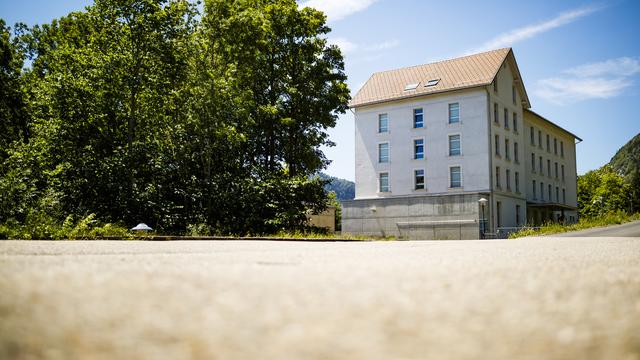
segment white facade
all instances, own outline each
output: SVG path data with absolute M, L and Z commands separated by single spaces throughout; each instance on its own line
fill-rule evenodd
M 562 213 L 566 220 L 577 220 L 575 148 L 575 136 L 524 108 L 526 94 L 523 94 L 515 61 L 505 60 L 491 85 L 359 106 L 355 108 L 355 165 L 356 201 L 361 200 L 473 194 L 487 198 L 488 202 L 484 211 L 489 231 L 540 223 L 546 220 L 557 219 Z M 461 187 L 451 187 L 450 167 L 459 167 L 461 171 Z M 461 151 L 459 155 L 450 155 L 449 137 L 459 135 Z M 451 104 L 457 104 L 459 111 L 459 122 L 450 123 L 449 109 Z M 415 159 L 414 140 L 421 140 L 424 147 L 424 158 Z M 415 170 L 424 170 L 424 188 L 416 189 Z M 421 108 L 423 116 L 423 127 L 414 128 L 414 112 Z M 534 180 L 538 188 L 543 183 L 544 197 L 532 192 Z M 388 190 L 380 184 L 381 175 L 388 178 Z M 537 131 L 541 131 L 544 149 L 539 148 Z M 535 146 L 529 139 L 532 125 L 535 130 Z M 379 117 L 386 119 L 386 126 L 380 131 Z M 380 153 L 381 145 L 389 151 L 381 158 Z M 543 162 L 543 174 L 539 170 L 540 155 Z M 550 149 L 546 148 L 547 134 L 550 139 Z M 535 167 L 531 163 L 532 152 L 535 157 Z M 479 210 L 475 216 L 482 217 Z M 552 197 L 548 198 L 550 188 Z M 558 178 L 555 172 L 558 166 Z

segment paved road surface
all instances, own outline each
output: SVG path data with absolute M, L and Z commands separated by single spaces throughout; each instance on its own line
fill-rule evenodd
M 640 359 L 640 239 L 631 238 L 531 238 L 514 240 L 343 243 L 259 242 L 0 242 L 0 359 L 385 359 Z
M 628 223 L 614 226 L 584 230 L 557 235 L 563 237 L 635 237 L 640 238 L 640 221 L 636 221 Z

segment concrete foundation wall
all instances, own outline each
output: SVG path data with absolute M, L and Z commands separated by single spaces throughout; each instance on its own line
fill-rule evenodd
M 371 236 L 394 236 L 404 239 L 479 239 L 479 209 L 478 200 L 487 194 L 468 193 L 466 194 L 450 194 L 414 196 L 376 199 L 365 199 L 346 201 L 342 202 L 342 233 L 355 234 Z

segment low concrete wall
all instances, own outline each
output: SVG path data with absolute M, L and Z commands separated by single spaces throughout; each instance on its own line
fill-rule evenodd
M 479 239 L 479 210 L 478 199 L 483 195 L 476 193 L 471 194 L 439 195 L 426 195 L 406 197 L 354 200 L 342 202 L 342 233 L 372 236 L 394 236 L 404 239 Z
M 308 220 L 310 225 L 318 227 L 327 229 L 328 232 L 333 233 L 335 232 L 335 220 L 336 208 L 330 205 L 325 211 L 319 214 L 313 214 L 307 215 Z

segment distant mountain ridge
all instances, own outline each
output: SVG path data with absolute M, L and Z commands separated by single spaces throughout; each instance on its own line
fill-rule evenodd
M 355 183 L 351 181 L 335 177 L 330 176 L 324 173 L 318 173 L 319 177 L 324 180 L 329 180 L 330 182 L 324 186 L 327 192 L 331 191 L 335 192 L 338 200 L 350 200 L 354 199 L 355 195 Z
M 622 147 L 618 151 L 613 157 L 609 163 L 610 166 L 617 172 L 626 177 L 628 177 L 635 173 L 640 172 L 640 134 L 638 134 Z

